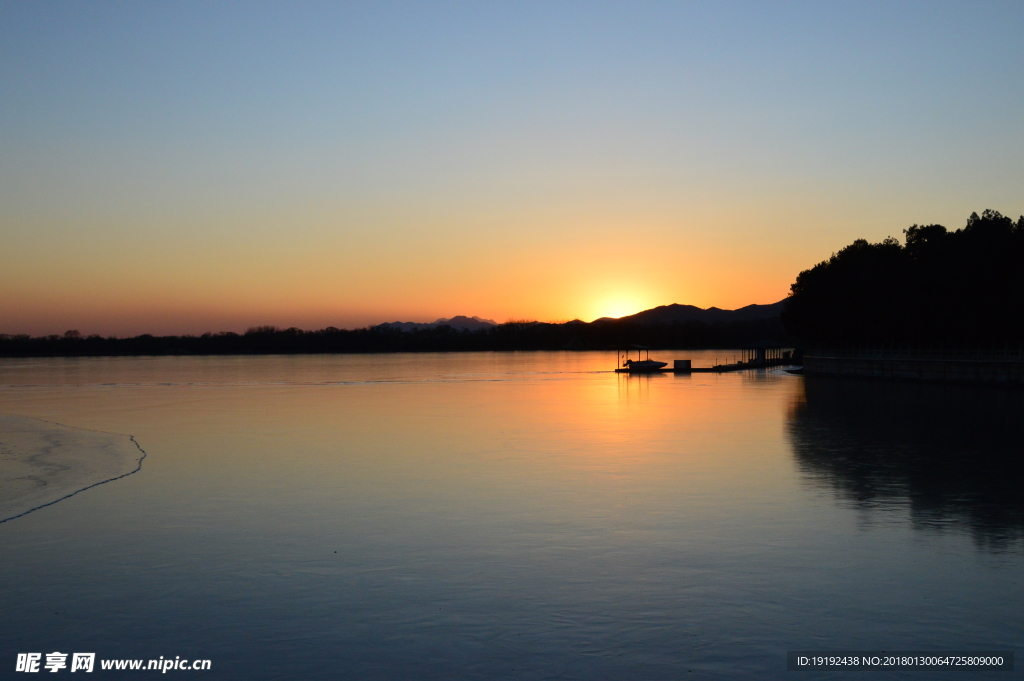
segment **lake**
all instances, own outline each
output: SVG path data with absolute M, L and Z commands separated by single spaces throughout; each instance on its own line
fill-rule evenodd
M 0 525 L 0 634 L 3 676 L 12 675 L 17 652 L 84 651 L 102 658 L 200 658 L 212 661 L 211 672 L 167 672 L 217 679 L 585 679 L 786 678 L 786 650 L 1013 650 L 1024 640 L 1024 492 L 1021 485 L 1024 396 L 1010 389 L 801 377 L 779 370 L 715 374 L 629 376 L 612 372 L 614 352 L 499 353 L 230 357 L 0 359 L 0 415 L 35 417 L 68 427 L 131 435 L 146 454 L 140 470 Z M 872 672 L 872 678 L 987 678 L 1008 672 Z M 658 359 L 691 358 L 697 367 L 732 358 L 738 351 L 657 351 Z M 835 678 L 837 673 L 802 672 L 797 678 Z

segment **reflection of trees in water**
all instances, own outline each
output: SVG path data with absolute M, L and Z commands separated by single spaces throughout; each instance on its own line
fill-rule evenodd
M 807 376 L 803 393 L 790 408 L 788 428 L 798 466 L 808 478 L 833 490 L 859 507 L 880 512 L 908 504 L 915 527 L 935 529 L 966 524 L 978 544 L 992 550 L 1024 547 L 1024 461 L 1024 391 L 998 387 L 922 384 Z

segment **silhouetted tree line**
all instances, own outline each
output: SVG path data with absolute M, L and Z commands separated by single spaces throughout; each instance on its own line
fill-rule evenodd
M 591 323 L 576 321 L 556 324 L 527 321 L 514 321 L 477 331 L 462 330 L 446 326 L 404 332 L 384 325 L 352 330 L 329 328 L 313 331 L 267 326 L 251 328 L 243 334 L 230 332 L 195 336 L 154 336 L 147 334 L 131 338 L 83 336 L 76 331 L 44 337 L 0 335 L 0 356 L 88 356 L 202 354 L 286 354 L 521 350 L 601 350 L 637 344 L 658 348 L 730 348 L 766 339 L 786 339 L 780 320 L 776 319 L 714 324 L 695 322 L 667 324 L 645 324 L 628 321 L 604 320 Z
M 797 277 L 782 313 L 782 321 L 787 330 L 809 345 L 845 345 L 871 343 L 910 343 L 940 345 L 1024 343 L 1024 215 L 1016 223 L 994 210 L 985 210 L 980 217 L 973 212 L 964 228 L 950 231 L 941 225 L 911 226 L 905 232 L 905 245 L 890 237 L 879 243 L 858 240 Z

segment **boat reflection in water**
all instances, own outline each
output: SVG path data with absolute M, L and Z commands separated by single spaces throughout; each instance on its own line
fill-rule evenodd
M 1024 470 L 1024 390 L 1000 387 L 923 384 L 863 379 L 806 376 L 803 390 L 790 408 L 788 426 L 796 461 L 807 482 L 831 489 L 843 501 L 867 512 L 869 520 L 885 520 L 877 514 L 909 513 L 914 528 L 931 531 L 969 531 L 978 547 L 990 551 L 1024 550 L 1024 487 L 1021 483 Z

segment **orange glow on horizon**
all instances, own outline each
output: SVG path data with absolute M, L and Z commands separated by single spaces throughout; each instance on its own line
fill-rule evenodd
M 635 301 L 623 299 L 613 299 L 608 301 L 604 301 L 597 306 L 599 312 L 598 317 L 605 317 L 618 318 L 631 315 L 641 311 L 645 308 Z

